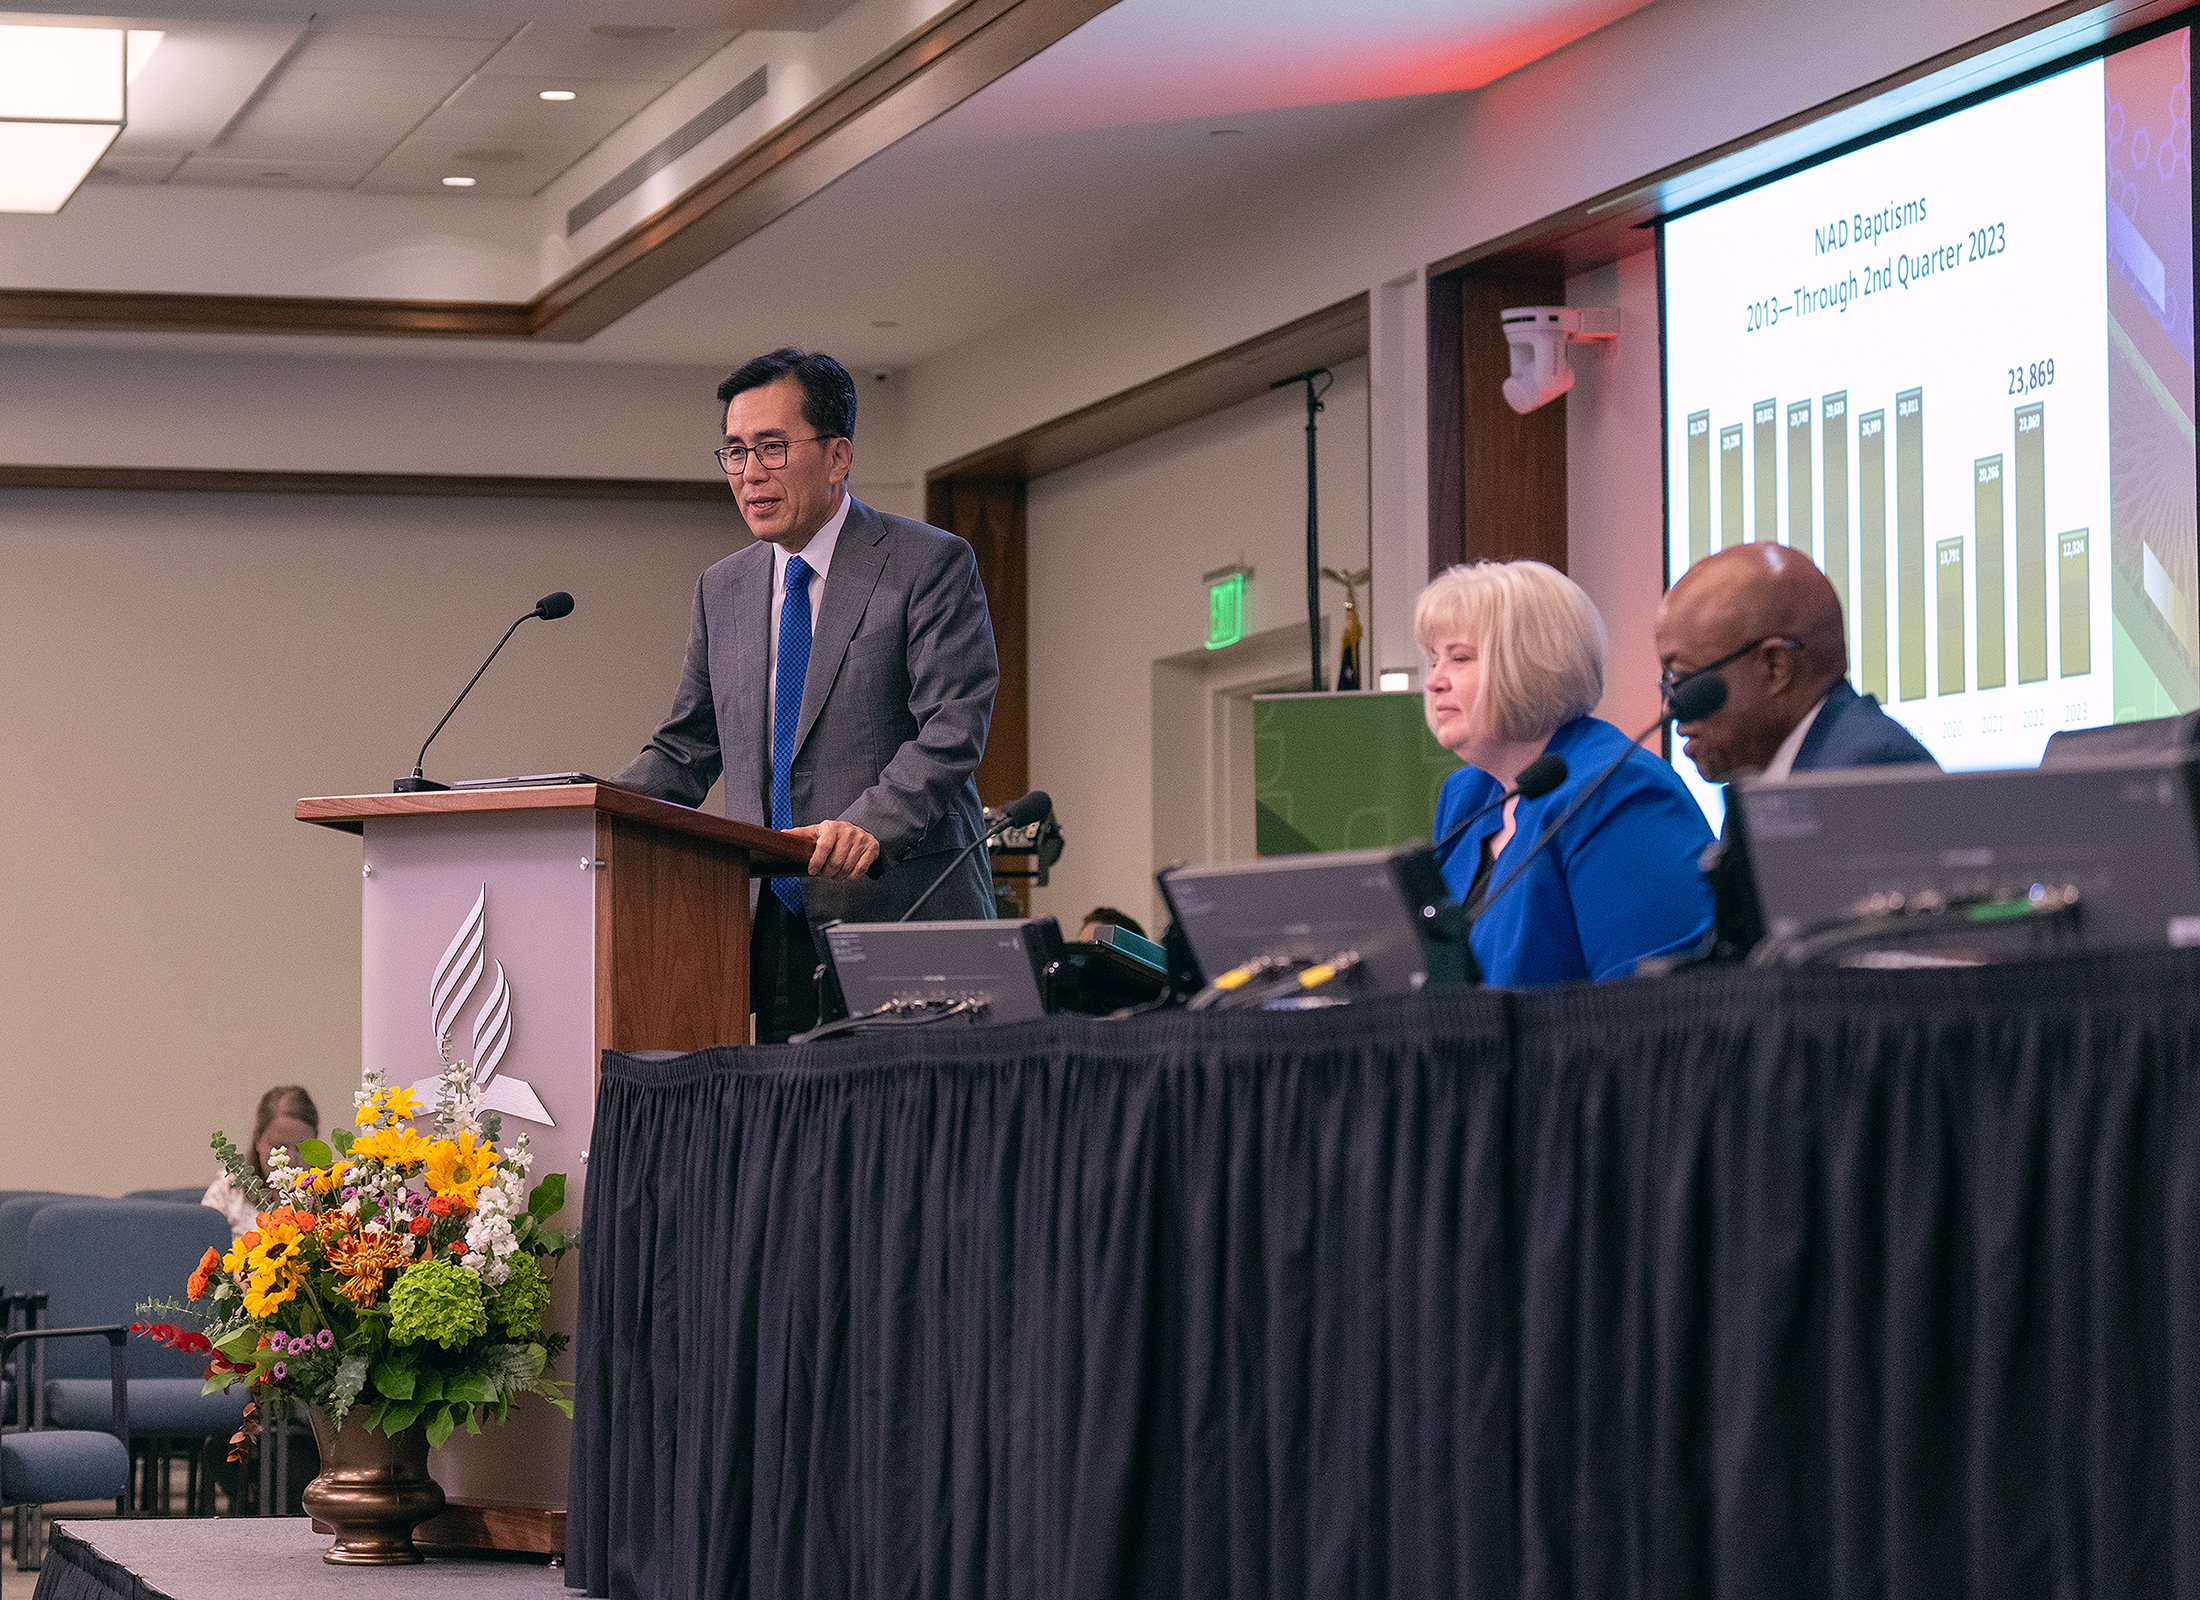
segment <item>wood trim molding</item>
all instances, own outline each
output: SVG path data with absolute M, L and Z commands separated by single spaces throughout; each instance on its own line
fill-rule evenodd
M 0 288 L 0 328 L 106 331 L 251 333 L 443 338 L 520 338 L 528 335 L 530 307 L 524 304 Z
M 0 464 L 0 489 L 67 490 L 472 498 L 732 503 L 722 482 L 693 480 L 237 470 L 134 467 L 14 465 Z
M 333 335 L 582 342 L 779 218 L 858 165 L 1027 61 L 1112 5 L 1115 0 L 967 0 L 923 26 L 769 133 L 726 166 L 629 231 L 528 302 L 464 302 L 0 288 L 0 328 Z

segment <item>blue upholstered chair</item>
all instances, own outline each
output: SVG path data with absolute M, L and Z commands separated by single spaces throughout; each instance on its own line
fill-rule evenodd
M 202 1203 L 207 1185 L 200 1185 L 192 1187 L 144 1189 L 130 1191 L 123 1195 L 124 1199 L 157 1201 L 168 1203 L 197 1205 Z
M 43 1206 L 63 1200 L 93 1199 L 98 1197 L 54 1191 L 0 1190 L 0 1285 L 12 1285 L 21 1290 L 30 1288 L 28 1253 L 28 1229 L 30 1221 Z M 17 1422 L 16 1406 L 21 1391 L 10 1374 L 0 1373 L 0 1426 L 14 1426 Z M 0 1324 L 0 1334 L 14 1330 L 12 1324 Z M 35 1360 L 29 1368 L 36 1371 Z
M 30 1220 L 23 1287 L 48 1295 L 48 1323 L 77 1326 L 133 1323 L 139 1303 L 156 1298 L 181 1299 L 184 1283 L 208 1247 L 226 1251 L 232 1239 L 222 1214 L 204 1206 L 137 1200 L 78 1199 L 47 1204 Z M 245 1392 L 201 1394 L 206 1359 L 139 1339 L 132 1357 L 128 1409 L 133 1447 L 146 1464 L 145 1508 L 154 1507 L 153 1465 L 162 1463 L 158 1498 L 166 1503 L 166 1461 L 179 1452 L 190 1464 L 186 1498 L 200 1501 L 198 1463 L 207 1439 L 227 1439 L 242 1424 Z M 48 1349 L 39 1420 L 50 1426 L 80 1430 L 102 1428 L 108 1402 L 96 1353 L 82 1340 Z
M 41 1296 L 0 1294 L 7 1331 L 0 1334 L 0 1369 L 28 1367 L 31 1352 L 38 1347 L 58 1348 L 102 1338 L 107 1342 L 107 1412 L 103 1427 L 79 1429 L 25 1427 L 0 1433 L 0 1505 L 13 1513 L 18 1568 L 36 1566 L 36 1553 L 42 1546 L 42 1507 L 61 1502 L 114 1498 L 118 1516 L 126 1515 L 130 1469 L 126 1326 L 12 1329 L 19 1307 L 26 1322 L 36 1324 Z

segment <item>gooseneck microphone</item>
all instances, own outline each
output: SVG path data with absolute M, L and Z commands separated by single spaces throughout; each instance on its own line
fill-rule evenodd
M 558 590 L 540 599 L 532 609 L 514 622 L 423 743 L 412 773 L 393 782 L 392 792 L 401 793 L 447 790 L 449 786 L 425 778 L 422 765 L 426 750 L 520 625 L 530 619 L 556 620 L 571 614 L 576 606 L 572 594 Z
M 909 921 L 924 903 L 963 863 L 976 850 L 987 843 L 996 834 L 1011 827 L 1025 827 L 1043 820 L 1053 812 L 1051 798 L 1046 792 L 1034 790 L 1010 803 L 995 823 L 961 851 L 950 864 L 896 920 Z
M 1455 825 L 1432 850 L 1439 868 L 1467 828 L 1516 797 L 1534 801 L 1561 785 L 1569 774 L 1564 758 L 1548 751 L 1529 763 L 1519 774 L 1514 785 Z
M 1662 700 L 1661 716 L 1643 729 L 1595 779 L 1583 788 L 1564 811 L 1543 828 L 1527 856 L 1477 906 L 1468 908 L 1470 916 L 1480 917 L 1503 894 L 1517 883 L 1538 854 L 1548 847 L 1560 829 L 1609 780 L 1631 755 L 1641 753 L 1640 742 L 1667 721 L 1697 722 L 1721 710 L 1728 697 L 1728 687 L 1722 675 L 1712 672 L 1686 680 Z

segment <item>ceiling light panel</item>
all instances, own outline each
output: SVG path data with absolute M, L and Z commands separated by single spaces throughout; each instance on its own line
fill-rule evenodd
M 68 122 L 105 122 L 119 124 L 124 116 L 125 44 L 121 29 L 24 26 L 0 26 L 0 118 Z
M 117 125 L 106 124 L 0 121 L 0 212 L 43 214 L 56 213 L 79 187 L 117 134 Z
M 46 214 L 57 212 L 77 190 L 121 131 L 125 101 L 125 36 L 121 29 L 0 25 L 0 212 Z

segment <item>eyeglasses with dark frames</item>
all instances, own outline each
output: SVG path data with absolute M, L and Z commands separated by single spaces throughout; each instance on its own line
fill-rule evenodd
M 1659 681 L 1662 698 L 1669 704 L 1680 686 L 1720 669 L 1756 651 L 1767 644 L 1783 644 L 1796 651 L 1804 650 L 1804 645 L 1800 639 L 1788 636 L 1765 636 L 1750 642 L 1706 666 L 1675 674 L 1669 670 L 1661 674 Z
M 713 452 L 728 475 L 744 472 L 752 450 L 761 466 L 768 471 L 776 471 L 786 466 L 790 445 L 797 443 L 826 441 L 840 436 L 834 435 L 819 435 L 797 440 L 764 440 L 754 446 L 730 445 L 717 448 Z

